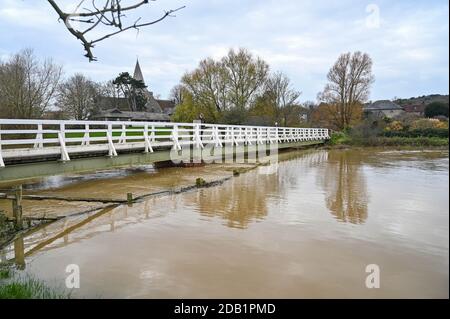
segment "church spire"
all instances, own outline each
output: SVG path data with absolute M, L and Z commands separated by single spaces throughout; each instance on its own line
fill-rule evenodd
M 144 83 L 145 83 L 141 69 L 138 58 L 135 67 L 133 79 L 134 77 L 134 79 L 142 81 Z

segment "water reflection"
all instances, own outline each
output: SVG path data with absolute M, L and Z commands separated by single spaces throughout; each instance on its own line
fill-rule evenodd
M 359 153 L 354 151 L 328 151 L 328 160 L 323 168 L 323 172 L 318 174 L 319 183 L 322 187 L 325 193 L 325 202 L 327 207 L 336 218 L 341 221 L 357 224 L 364 223 L 368 216 L 368 204 L 369 198 L 364 173 L 362 169 L 362 159 Z
M 197 193 L 196 196 L 189 196 L 190 205 L 195 205 L 202 216 L 215 217 L 221 217 L 225 222 L 226 226 L 233 228 L 239 228 L 244 229 L 248 227 L 249 223 L 263 219 L 267 216 L 268 212 L 266 200 L 268 195 L 279 191 L 279 186 L 276 175 L 247 174 L 232 180 L 219 187 L 205 189 Z

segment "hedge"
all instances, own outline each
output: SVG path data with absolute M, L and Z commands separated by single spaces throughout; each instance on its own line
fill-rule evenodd
M 428 128 L 424 129 L 418 129 L 406 131 L 390 131 L 384 132 L 380 135 L 387 137 L 407 137 L 411 138 L 420 137 L 431 137 L 448 138 L 449 136 L 449 131 L 448 129 L 434 128 Z

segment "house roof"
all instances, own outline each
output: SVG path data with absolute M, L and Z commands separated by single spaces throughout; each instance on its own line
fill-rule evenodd
M 164 112 L 167 114 L 172 114 L 175 107 L 175 102 L 171 100 L 158 100 L 160 99 L 156 100 L 160 106 L 163 112 Z
M 122 111 L 129 111 L 129 106 L 126 98 L 120 98 L 104 96 L 102 96 L 98 98 L 96 102 L 98 107 L 102 110 L 115 109 L 119 109 Z
M 170 117 L 166 114 L 162 113 L 146 112 L 140 112 L 122 111 L 116 108 L 114 109 L 110 109 L 102 111 L 96 115 L 92 116 L 93 119 L 114 118 L 118 118 L 127 120 L 146 121 L 144 120 L 153 121 L 170 121 Z
M 389 100 L 380 100 L 369 104 L 367 104 L 364 106 L 364 110 L 367 111 L 372 111 L 391 110 L 402 110 L 402 108 L 397 104 Z
M 412 105 L 407 105 L 403 106 L 404 111 L 407 112 L 416 112 L 423 113 L 425 111 L 426 105 L 422 104 L 410 104 Z

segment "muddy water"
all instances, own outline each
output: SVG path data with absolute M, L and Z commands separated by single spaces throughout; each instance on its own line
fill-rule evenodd
M 20 240 L 3 251 L 3 259 L 14 259 L 28 272 L 56 286 L 64 286 L 66 265 L 77 264 L 81 272 L 81 288 L 73 291 L 74 297 L 153 298 L 224 297 L 293 298 L 312 297 L 365 298 L 428 297 L 449 298 L 449 242 L 448 151 L 321 150 L 283 155 L 287 159 L 276 165 L 261 167 L 227 181 L 220 186 L 170 196 L 154 197 L 132 206 L 111 206 L 86 215 L 75 215 L 41 229 L 23 238 L 25 250 L 17 249 L 22 246 Z M 100 192 L 99 196 L 120 197 L 132 186 L 132 176 L 139 182 L 141 171 L 125 176 L 110 176 L 104 180 L 79 180 L 73 184 L 47 187 L 43 184 L 33 191 L 69 192 L 73 195 L 86 192 L 84 185 L 93 193 Z M 366 289 L 366 267 L 374 263 L 380 268 L 380 289 Z M 155 189 L 190 179 L 199 172 L 186 169 L 176 173 L 176 180 L 159 176 L 168 183 L 152 184 Z

